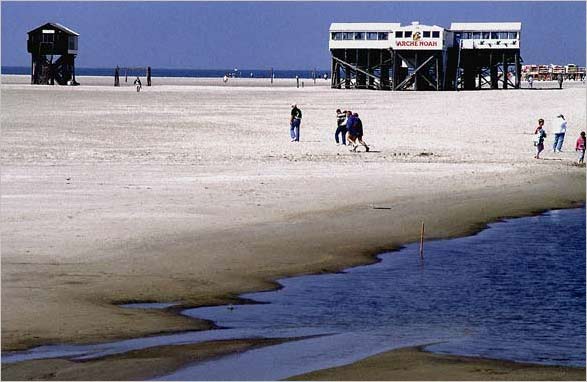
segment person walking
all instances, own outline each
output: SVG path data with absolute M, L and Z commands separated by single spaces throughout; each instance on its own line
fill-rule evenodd
M 538 122 L 538 126 L 535 130 L 534 135 L 535 133 L 534 144 L 536 148 L 536 155 L 533 157 L 536 159 L 540 159 L 539 155 L 544 149 L 544 140 L 546 137 L 546 133 L 544 129 L 543 130 L 544 120 L 539 118 Z
M 294 141 L 299 142 L 300 138 L 300 129 L 302 114 L 301 110 L 298 108 L 296 104 L 293 104 L 292 107 L 290 122 L 290 131 L 291 141 L 294 142 Z
M 335 132 L 335 140 L 337 145 L 339 145 L 339 133 L 341 136 L 342 145 L 346 145 L 346 136 L 347 132 L 346 123 L 346 111 L 343 112 L 339 109 L 336 110 L 337 118 L 337 128 Z
M 560 74 L 559 73 L 558 78 L 559 89 L 562 89 L 563 79 L 564 81 L 563 77 L 563 76 L 564 75 Z
M 562 152 L 562 147 L 565 135 L 567 128 L 567 122 L 562 114 L 559 114 L 556 119 L 554 123 L 555 129 L 556 129 L 554 135 L 553 152 Z
M 363 134 L 363 127 L 361 119 L 359 117 L 358 113 L 354 113 L 353 115 L 354 119 L 352 130 L 352 134 L 354 137 L 353 141 L 354 145 L 353 146 L 352 151 L 356 151 L 357 148 L 359 144 L 363 145 L 368 153 L 370 149 L 367 144 L 362 140 Z
M 346 136 L 349 145 L 355 146 L 356 144 L 356 136 L 352 133 L 354 133 L 353 127 L 354 129 L 354 124 L 355 118 L 352 112 L 353 111 L 347 110 L 346 113 L 346 122 L 347 138 Z
M 528 83 L 530 88 L 533 88 L 533 81 L 534 79 L 532 75 L 529 75 L 527 78 Z
M 134 82 L 134 86 L 135 84 L 137 88 L 137 92 L 139 92 L 142 88 L 142 84 L 139 77 L 137 76 Z
M 587 146 L 586 135 L 584 131 L 582 131 L 576 143 L 576 150 L 578 153 L 578 162 L 579 164 L 584 163 L 584 161 L 585 151 Z

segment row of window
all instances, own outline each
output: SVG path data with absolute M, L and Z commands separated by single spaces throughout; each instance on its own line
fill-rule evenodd
M 43 33 L 41 36 L 41 42 L 44 43 L 50 44 L 55 42 L 55 34 L 51 33 Z M 68 49 L 71 50 L 77 50 L 78 48 L 78 37 L 76 36 L 68 36 Z M 34 43 L 34 36 L 33 38 L 32 37 Z
M 435 38 L 439 38 L 440 36 L 440 32 L 438 31 L 423 31 L 422 33 L 422 37 L 425 38 L 431 38 L 429 37 Z M 396 31 L 395 33 L 395 37 L 398 38 L 411 38 L 413 33 L 411 32 L 413 31 Z
M 333 40 L 388 40 L 388 32 L 331 32 L 331 39 Z
M 388 40 L 389 34 L 388 32 L 331 32 L 331 40 Z M 422 38 L 440 38 L 440 32 L 438 31 L 422 31 Z M 412 31 L 395 31 L 395 38 L 412 38 Z
M 331 32 L 331 40 L 388 40 L 388 32 Z M 511 39 L 517 39 L 518 35 L 517 32 L 460 32 L 455 34 L 455 39 L 494 39 L 498 40 Z M 422 31 L 422 38 L 440 38 L 440 32 L 438 31 Z M 412 31 L 395 31 L 395 38 L 412 38 Z M 43 35 L 43 37 L 48 36 L 53 36 L 51 35 Z
M 498 40 L 509 39 L 517 39 L 517 32 L 464 32 L 460 33 L 455 33 L 455 39 L 494 39 Z

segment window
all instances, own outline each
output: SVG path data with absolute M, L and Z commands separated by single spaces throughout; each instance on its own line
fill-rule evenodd
M 508 32 L 508 39 L 517 39 L 517 32 Z
M 473 35 L 472 38 L 475 39 L 480 39 L 481 37 L 481 32 L 473 32 L 472 35 Z
M 404 37 L 408 38 L 412 36 L 412 32 L 410 31 L 405 31 Z
M 398 38 L 402 38 L 403 36 L 403 32 L 401 31 L 396 31 L 395 33 L 395 37 Z
M 425 38 L 429 38 L 430 36 L 430 31 L 424 31 L 423 33 L 423 37 Z
M 343 34 L 342 39 L 345 40 L 353 40 L 354 34 L 353 32 L 343 32 Z
M 388 40 L 388 33 L 386 32 L 378 32 L 378 40 Z
M 367 40 L 377 40 L 378 35 L 377 32 L 367 32 Z
M 485 39 L 489 39 L 490 37 L 490 32 L 482 32 L 482 38 Z
M 43 33 L 42 36 L 42 42 L 45 43 L 53 43 L 54 41 L 54 34 Z
M 355 32 L 354 35 L 354 39 L 357 40 L 364 40 L 365 38 L 365 33 L 363 32 Z
M 508 37 L 508 33 L 506 32 L 498 32 L 499 39 L 507 39 Z
M 496 32 L 491 32 L 491 39 L 498 39 L 499 37 L 498 38 L 498 33 Z
M 68 41 L 68 50 L 77 50 L 78 48 L 78 40 L 77 36 L 69 36 Z
M 342 32 L 335 32 L 331 33 L 331 39 L 334 40 L 342 40 Z
M 432 37 L 435 38 L 439 38 L 440 36 L 440 32 L 438 31 L 433 31 L 432 33 Z

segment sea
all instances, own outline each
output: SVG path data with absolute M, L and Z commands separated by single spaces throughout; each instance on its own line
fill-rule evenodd
M 407 346 L 422 346 L 432 352 L 550 365 L 585 367 L 586 328 L 586 212 L 584 208 L 549 211 L 539 215 L 496 222 L 472 236 L 444 240 L 424 241 L 424 257 L 419 256 L 419 243 L 409 244 L 397 251 L 380 254 L 378 263 L 350 268 L 338 273 L 300 276 L 278 280 L 281 289 L 241 295 L 248 304 L 186 309 L 181 314 L 213 321 L 219 329 L 200 332 L 188 332 L 92 345 L 48 345 L 22 352 L 2 353 L 2 363 L 18 362 L 22 360 L 58 357 L 81 361 L 154 346 L 173 345 L 234 338 L 292 338 L 289 342 L 255 349 L 186 366 L 170 374 L 160 376 L 157 380 L 277 380 L 320 369 L 348 364 L 378 353 Z M 127 305 L 123 308 L 164 309 L 174 305 L 174 301 L 155 304 Z
M 245 78 L 271 78 L 271 69 L 241 69 L 237 68 L 225 69 L 168 69 L 152 67 L 152 77 L 182 77 L 205 78 L 216 78 L 228 75 L 232 77 Z M 294 78 L 297 76 L 304 79 L 321 78 L 326 74 L 329 77 L 330 73 L 327 69 L 313 69 L 295 70 L 273 70 L 274 78 Z M 114 68 L 75 68 L 76 76 L 114 76 Z M 26 75 L 30 75 L 31 67 L 11 66 L 1 66 L 1 74 Z M 146 76 L 146 68 L 134 68 L 127 71 L 128 76 Z M 125 69 L 121 67 L 120 75 L 125 76 Z

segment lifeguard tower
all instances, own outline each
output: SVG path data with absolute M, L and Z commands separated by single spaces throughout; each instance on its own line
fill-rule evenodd
M 520 78 L 522 73 L 520 51 L 521 23 L 517 22 L 510 23 L 452 23 L 450 29 L 454 35 L 454 46 L 456 50 L 457 64 L 450 76 L 454 76 L 454 83 L 455 89 L 464 89 L 469 90 L 487 88 L 496 89 L 501 86 L 504 90 L 509 87 L 520 88 Z
M 78 40 L 79 34 L 68 28 L 56 23 L 47 23 L 28 32 L 27 51 L 32 55 L 31 70 L 31 84 L 49 84 L 53 85 L 56 82 L 61 85 L 71 84 L 76 85 L 75 74 L 75 65 L 74 61 L 78 51 Z

